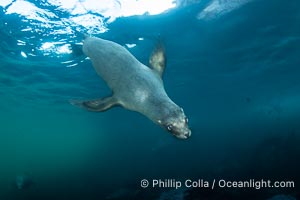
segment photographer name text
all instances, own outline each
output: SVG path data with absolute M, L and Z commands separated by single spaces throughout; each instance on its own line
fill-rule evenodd
M 215 187 L 222 188 L 253 188 L 258 190 L 264 188 L 292 188 L 296 187 L 294 181 L 274 181 L 261 179 L 259 180 L 252 179 L 240 181 L 225 180 L 223 179 L 218 180 L 214 179 L 209 181 L 208 180 L 200 179 L 194 180 L 188 179 L 181 181 L 183 180 L 169 179 L 154 179 L 150 180 L 145 179 L 141 180 L 141 187 L 144 188 L 172 188 L 177 189 L 185 187 L 186 188 L 209 188 L 214 189 Z

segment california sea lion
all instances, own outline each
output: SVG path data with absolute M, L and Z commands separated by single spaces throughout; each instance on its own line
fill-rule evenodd
M 78 100 L 71 100 L 72 104 L 86 109 L 90 111 L 100 112 L 105 111 L 115 106 L 121 106 L 127 109 L 141 113 L 171 133 L 178 138 L 185 139 L 191 136 L 191 131 L 188 125 L 188 120 L 184 113 L 183 109 L 174 103 L 168 96 L 165 91 L 162 79 L 163 72 L 166 64 L 166 60 L 164 48 L 160 45 L 155 49 L 150 58 L 150 68 L 140 62 L 124 47 L 114 42 L 94 37 L 85 37 L 83 44 L 83 53 L 90 58 L 93 66 L 99 76 L 102 77 L 112 91 L 111 96 L 93 100 L 82 101 Z

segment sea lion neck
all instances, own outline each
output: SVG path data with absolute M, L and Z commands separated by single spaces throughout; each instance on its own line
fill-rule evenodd
M 156 122 L 160 120 L 161 121 L 166 118 L 171 114 L 172 110 L 175 110 L 179 108 L 168 96 L 164 96 L 166 97 L 162 97 L 155 99 L 155 103 L 154 101 L 151 107 L 151 111 L 149 113 L 149 111 L 147 112 L 151 115 L 147 116 L 153 121 Z

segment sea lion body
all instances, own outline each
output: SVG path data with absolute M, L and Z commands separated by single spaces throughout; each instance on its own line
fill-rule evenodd
M 172 133 L 177 137 L 183 139 L 187 138 L 192 134 L 187 124 L 187 119 L 184 114 L 182 109 L 173 102 L 168 96 L 163 86 L 162 75 L 164 65 L 161 62 L 157 63 L 156 61 L 159 55 L 164 55 L 159 51 L 153 54 L 153 70 L 140 62 L 124 47 L 114 42 L 94 37 L 87 37 L 83 43 L 83 51 L 85 55 L 89 57 L 97 73 L 107 84 L 112 91 L 112 95 L 113 96 L 90 101 L 73 101 L 72 103 L 78 106 L 83 107 L 91 111 L 104 111 L 114 106 L 118 105 L 130 110 L 138 112 L 144 115 L 167 130 Z

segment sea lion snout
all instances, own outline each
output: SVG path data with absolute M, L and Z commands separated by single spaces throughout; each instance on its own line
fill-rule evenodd
M 182 109 L 178 110 L 177 110 L 171 114 L 168 118 L 163 121 L 159 120 L 159 123 L 169 132 L 177 138 L 182 139 L 186 139 L 190 137 L 191 135 L 191 131 L 188 125 L 188 119 L 185 115 Z
M 189 131 L 185 132 L 184 136 L 187 137 L 185 139 L 189 138 L 191 135 L 191 130 L 187 130 Z
M 191 130 L 187 127 L 176 131 L 174 130 L 175 131 L 170 131 L 173 135 L 179 139 L 188 139 L 191 135 Z

